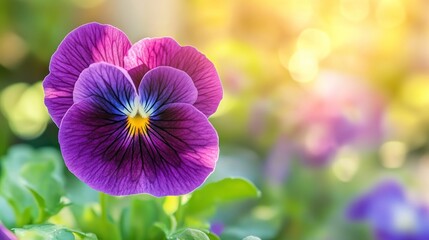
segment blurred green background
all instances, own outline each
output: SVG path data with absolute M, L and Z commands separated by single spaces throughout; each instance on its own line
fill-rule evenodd
M 406 184 L 408 193 L 420 201 L 429 203 L 429 64 L 429 2 L 424 0 L 229 0 L 206 1 L 202 0 L 142 0 L 1 0 L 0 5 L 0 155 L 5 155 L 11 146 L 23 143 L 36 147 L 53 147 L 58 149 L 57 128 L 51 121 L 43 103 L 43 90 L 40 83 L 47 74 L 50 57 L 66 34 L 81 24 L 94 21 L 111 24 L 123 30 L 133 43 L 144 37 L 171 36 L 182 45 L 193 45 L 213 61 L 220 75 L 224 89 L 224 98 L 217 112 L 211 119 L 220 137 L 221 156 L 212 179 L 237 176 L 249 179 L 261 190 L 261 198 L 240 216 L 218 216 L 221 220 L 238 227 L 229 229 L 231 236 L 240 231 L 259 236 L 264 239 L 364 239 L 365 227 L 342 221 L 344 210 L 350 200 L 379 180 L 386 177 L 399 179 Z

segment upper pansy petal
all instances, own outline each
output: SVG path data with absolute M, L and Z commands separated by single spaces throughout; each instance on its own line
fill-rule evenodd
M 192 79 L 198 91 L 198 97 L 194 105 L 197 108 L 207 116 L 209 116 L 215 112 L 222 98 L 223 93 L 220 79 L 214 66 L 204 55 L 194 48 L 189 46 L 182 47 L 174 40 L 170 38 L 148 38 L 140 41 L 133 45 L 125 58 L 125 68 L 129 70 L 133 69 L 132 77 L 135 81 L 141 78 L 146 69 L 151 69 L 160 66 L 170 66 L 185 71 Z
M 175 54 L 182 48 L 174 39 L 167 37 L 161 38 L 146 38 L 139 41 L 132 45 L 124 59 L 125 69 L 131 69 L 141 65 L 144 65 L 148 67 L 148 70 L 160 66 L 168 66 Z
M 192 80 L 185 72 L 171 67 L 161 66 L 153 69 L 146 73 L 140 84 L 139 89 L 140 100 L 145 112 L 149 113 L 154 113 L 163 106 L 170 103 L 185 103 L 192 104 L 196 101 L 198 93 Z
M 180 49 L 171 61 L 170 66 L 183 70 L 192 78 L 198 91 L 198 98 L 194 105 L 197 108 L 207 116 L 209 116 L 216 111 L 223 96 L 223 92 L 220 79 L 214 65 L 202 54 L 192 47 L 188 46 Z
M 150 120 L 147 131 L 143 133 L 129 131 L 126 117 L 109 112 L 105 99 L 90 98 L 73 105 L 64 117 L 59 134 L 60 145 L 66 165 L 78 178 L 95 189 L 114 195 L 125 195 L 141 193 L 148 193 L 156 196 L 175 195 L 188 193 L 203 183 L 207 176 L 212 172 L 218 157 L 218 140 L 216 132 L 204 115 L 189 104 L 170 104 L 164 108 L 163 112 Z
M 95 23 L 91 23 L 79 27 L 68 34 L 61 43 L 51 59 L 50 66 L 50 73 L 45 79 L 43 83 L 45 90 L 45 103 L 54 122 L 59 126 L 62 118 L 67 110 L 73 103 L 73 88 L 81 72 L 91 64 L 97 62 L 106 62 L 120 66 L 124 66 L 124 57 L 131 45 L 126 35 L 122 31 L 112 26 Z
M 95 63 L 83 71 L 76 82 L 73 94 L 73 100 L 75 104 L 90 97 L 98 97 L 105 100 L 120 110 L 125 113 L 131 113 L 134 106 L 134 99 L 137 93 L 131 79 L 126 70 L 108 63 L 101 62 L 99 63 Z

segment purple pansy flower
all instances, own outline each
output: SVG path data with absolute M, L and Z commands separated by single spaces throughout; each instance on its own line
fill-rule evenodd
M 182 47 L 170 38 L 143 39 L 132 46 L 125 34 L 110 25 L 92 23 L 81 26 L 73 31 L 64 39 L 51 59 L 49 75 L 44 79 L 45 103 L 53 120 L 59 127 L 59 141 L 65 162 L 70 171 L 94 189 L 114 195 L 125 195 L 141 193 L 148 193 L 156 196 L 175 195 L 188 193 L 200 185 L 214 169 L 219 150 L 217 133 L 208 120 L 208 116 L 215 112 L 222 97 L 222 87 L 214 66 L 205 56 L 192 47 Z
M 355 200 L 350 206 L 347 212 L 348 218 L 353 221 L 365 221 L 369 223 L 373 229 L 375 238 L 381 240 L 418 240 L 429 239 L 429 214 L 428 209 L 424 206 L 416 203 L 407 198 L 401 185 L 394 181 L 390 180 L 380 183 L 367 193 Z

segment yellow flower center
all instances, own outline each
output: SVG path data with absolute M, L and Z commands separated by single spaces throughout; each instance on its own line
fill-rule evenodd
M 149 117 L 143 117 L 139 114 L 136 114 L 134 117 L 130 116 L 128 116 L 127 121 L 127 128 L 130 134 L 130 135 L 135 136 L 133 135 L 141 134 L 143 135 L 147 133 L 147 129 L 149 124 Z

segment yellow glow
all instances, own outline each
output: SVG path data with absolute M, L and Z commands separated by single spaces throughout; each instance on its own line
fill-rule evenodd
M 312 0 L 292 0 L 288 1 L 280 1 L 276 2 L 276 7 L 275 5 L 276 10 L 280 11 L 280 15 L 284 17 L 287 22 L 294 26 L 298 27 L 303 26 L 310 22 L 312 18 L 315 14 L 315 2 Z M 287 5 L 283 7 L 279 7 L 279 2 L 286 4 Z M 267 1 L 264 1 L 264 5 L 265 3 Z
M 298 38 L 297 47 L 299 50 L 308 51 L 314 54 L 319 60 L 324 58 L 330 53 L 331 49 L 331 43 L 328 34 L 323 31 L 316 29 L 307 29 L 303 31 L 302 31 Z
M 0 104 L 1 109 L 8 121 L 12 132 L 21 138 L 30 139 L 36 138 L 46 129 L 47 123 L 49 120 L 49 116 L 45 106 L 44 107 L 43 98 L 44 94 L 42 84 L 43 83 L 39 82 L 31 86 L 23 83 L 17 83 L 8 87 L 1 93 Z
M 424 125 L 423 124 L 422 120 L 416 112 L 412 111 L 408 108 L 405 107 L 401 104 L 397 104 L 395 103 L 390 105 L 387 111 L 387 121 L 393 125 L 391 126 L 400 126 L 402 127 L 397 127 L 392 131 L 392 135 L 396 138 L 405 140 L 409 143 L 416 143 L 421 141 L 422 137 L 424 138 L 427 136 L 421 130 Z
M 342 15 L 347 19 L 354 22 L 358 22 L 363 20 L 368 17 L 369 12 L 370 4 L 369 0 L 341 0 L 340 5 L 340 10 Z
M 42 82 L 38 82 L 28 88 L 22 95 L 19 101 L 16 106 L 22 116 L 28 119 L 32 120 L 36 122 L 46 122 L 49 118 L 48 113 L 45 106 L 43 101 L 44 95 L 43 89 Z
M 405 160 L 408 149 L 408 148 L 405 143 L 397 141 L 391 141 L 384 143 L 380 149 L 380 154 L 382 163 L 384 167 L 389 168 L 398 168 L 402 166 Z
M 276 210 L 271 207 L 267 206 L 258 206 L 252 211 L 252 215 L 258 219 L 265 220 L 269 220 L 275 217 L 277 213 Z
M 401 97 L 404 102 L 410 106 L 421 110 L 423 114 L 429 104 L 429 75 L 417 75 L 412 77 L 406 81 L 404 81 L 404 85 L 401 91 Z
M 291 75 L 294 80 L 303 83 L 314 81 L 318 74 L 319 68 L 318 61 L 316 57 L 313 53 L 308 51 L 299 50 L 293 54 L 289 61 L 288 66 L 289 71 Z
M 134 135 L 141 134 L 143 135 L 147 133 L 147 129 L 150 121 L 149 117 L 142 117 L 142 116 L 138 114 L 133 117 L 129 116 L 127 119 L 127 128 L 129 131 L 130 135 Z
M 234 108 L 235 108 L 239 100 L 237 98 L 230 94 L 226 92 L 224 92 L 223 98 L 221 101 L 219 106 L 217 110 L 211 117 L 212 118 L 221 116 L 227 113 Z
M 384 28 L 393 28 L 398 26 L 403 22 L 405 21 L 406 15 L 405 9 L 401 1 L 399 0 L 380 0 L 376 11 L 377 24 L 381 27 Z
M 20 98 L 25 91 L 28 87 L 29 85 L 25 83 L 17 83 L 12 85 L 11 85 L 4 89 L 1 94 L 0 99 L 0 106 L 2 111 L 6 117 L 6 118 L 10 118 L 13 114 L 16 108 L 17 103 L 19 102 Z
M 11 68 L 18 64 L 26 55 L 28 51 L 25 41 L 21 37 L 16 34 L 12 32 L 4 32 L 0 37 L 0 64 L 8 68 Z
M 180 198 L 176 196 L 167 196 L 163 204 L 163 209 L 165 213 L 169 215 L 173 214 L 177 211 L 179 204 L 179 202 Z
M 359 164 L 360 164 L 358 156 L 353 152 L 347 149 L 348 148 L 344 148 L 342 149 L 341 149 L 336 159 L 333 164 L 332 169 L 334 174 L 340 181 L 347 182 L 351 180 L 356 173 L 359 168 Z

